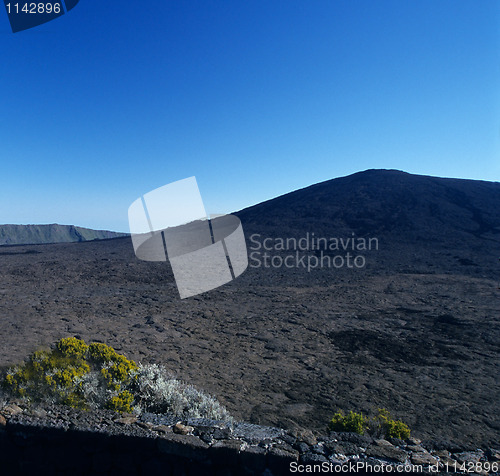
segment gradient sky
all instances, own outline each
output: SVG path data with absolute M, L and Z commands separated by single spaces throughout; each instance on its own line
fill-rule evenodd
M 37 28 L 12 34 L 5 11 L 0 11 L 0 223 L 61 223 L 128 232 L 127 208 L 138 196 L 163 185 L 195 174 L 208 212 L 225 214 L 311 184 L 371 168 L 394 168 L 418 174 L 500 181 L 500 2 L 496 0 L 441 0 L 209 1 L 160 0 L 149 2 L 82 0 L 70 13 Z

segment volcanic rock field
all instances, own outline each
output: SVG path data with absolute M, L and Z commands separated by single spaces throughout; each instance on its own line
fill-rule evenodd
M 500 319 L 500 185 L 496 183 L 417 176 L 395 171 L 365 171 L 309 187 L 238 212 L 247 240 L 250 265 L 243 275 L 223 287 L 181 301 L 169 265 L 137 260 L 129 237 L 91 242 L 0 247 L 0 366 L 19 363 L 31 352 L 67 336 L 103 342 L 136 361 L 163 363 L 180 378 L 216 396 L 238 420 L 290 429 L 306 428 L 323 434 L 330 418 L 338 409 L 372 413 L 381 406 L 408 424 L 418 439 L 443 439 L 486 447 L 500 442 Z M 331 238 L 377 237 L 377 249 L 350 251 L 353 256 L 363 255 L 363 267 L 257 267 L 265 250 L 278 262 L 290 255 L 315 264 L 313 257 L 346 255 L 347 249 L 256 249 L 265 238 L 304 238 L 306 234 Z

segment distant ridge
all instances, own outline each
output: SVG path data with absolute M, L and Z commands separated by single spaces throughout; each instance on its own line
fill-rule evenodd
M 115 238 L 129 235 L 122 233 L 105 230 L 96 230 L 70 225 L 49 224 L 45 225 L 18 225 L 6 224 L 0 226 L 0 245 L 42 244 L 57 243 L 80 242 Z

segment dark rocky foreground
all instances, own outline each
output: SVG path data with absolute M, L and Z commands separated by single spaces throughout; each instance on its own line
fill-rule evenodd
M 162 476 L 215 475 L 262 475 L 268 476 L 317 471 L 360 474 L 403 472 L 409 474 L 444 474 L 499 475 L 500 450 L 492 448 L 480 449 L 454 444 L 448 441 L 409 439 L 405 441 L 394 439 L 389 441 L 351 433 L 331 433 L 327 436 L 318 436 L 309 431 L 293 431 L 244 423 L 232 423 L 201 419 L 182 421 L 167 415 L 144 414 L 140 416 L 122 415 L 109 411 L 82 412 L 64 407 L 50 405 L 29 407 L 17 400 L 0 405 L 0 454 L 2 474 L 70 474 L 75 475 L 102 474 Z

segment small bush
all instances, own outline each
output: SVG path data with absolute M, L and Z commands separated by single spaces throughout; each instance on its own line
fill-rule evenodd
M 134 374 L 135 376 L 132 386 L 134 393 L 137 397 L 138 407 L 143 411 L 158 413 L 168 413 L 187 418 L 198 418 L 202 417 L 219 420 L 232 420 L 225 408 L 214 398 L 197 389 L 174 378 L 165 367 L 156 364 L 144 365 L 140 365 Z
M 357 433 L 363 435 L 368 426 L 368 419 L 364 417 L 362 413 L 355 413 L 351 410 L 346 416 L 340 411 L 334 415 L 332 419 L 329 424 L 329 428 L 331 431 L 344 432 L 352 432 Z
M 345 416 L 341 411 L 335 414 L 329 423 L 328 427 L 330 431 L 345 432 L 352 432 L 360 434 L 368 433 L 376 437 L 408 439 L 410 435 L 410 430 L 408 426 L 400 420 L 396 420 L 392 419 L 390 413 L 385 409 L 378 409 L 378 414 L 374 417 L 370 419 L 366 417 L 361 413 L 355 413 L 351 411 Z
M 56 402 L 66 402 L 76 407 L 85 407 L 83 400 L 73 382 L 91 370 L 84 358 L 85 347 L 83 341 L 73 338 L 67 338 L 58 342 L 52 351 L 41 350 L 33 353 L 23 365 L 12 368 L 8 370 L 3 380 L 3 387 L 12 395 L 36 401 L 45 399 Z
M 214 398 L 176 379 L 163 367 L 153 364 L 143 366 L 117 353 L 113 348 L 101 343 L 92 343 L 88 345 L 82 340 L 71 337 L 58 341 L 51 351 L 42 350 L 33 353 L 24 364 L 8 369 L 2 379 L 2 387 L 8 394 L 31 401 L 42 401 L 67 405 L 75 408 L 88 409 L 108 408 L 118 412 L 134 412 L 139 413 L 143 411 L 172 414 L 183 418 L 200 417 L 224 420 L 232 419 L 223 406 Z
M 375 434 L 380 434 L 381 436 L 394 438 L 405 439 L 410 438 L 410 429 L 405 423 L 400 420 L 396 420 L 392 419 L 390 413 L 386 409 L 380 408 L 378 410 L 378 415 L 372 420 L 372 432 Z

